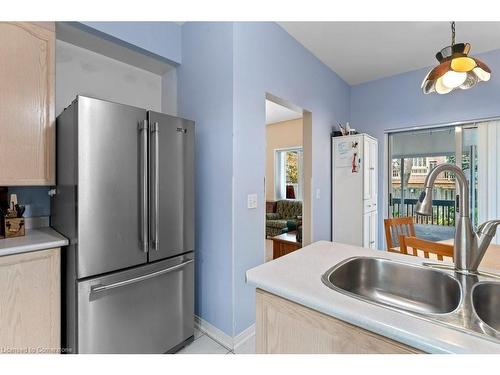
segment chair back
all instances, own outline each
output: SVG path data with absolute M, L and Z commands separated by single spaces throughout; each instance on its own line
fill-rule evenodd
M 406 254 L 417 256 L 419 250 L 423 252 L 425 258 L 429 258 L 430 253 L 437 255 L 438 260 L 443 260 L 443 256 L 449 257 L 453 259 L 453 253 L 454 247 L 451 245 L 429 241 L 410 236 L 400 236 L 400 247 L 401 253 Z M 411 254 L 409 254 L 409 250 L 411 247 Z
M 415 231 L 414 221 L 413 217 L 400 217 L 396 218 L 390 218 L 384 220 L 384 224 L 387 247 L 387 251 L 399 252 L 396 247 L 400 246 L 399 239 L 401 235 L 414 237 L 416 236 Z

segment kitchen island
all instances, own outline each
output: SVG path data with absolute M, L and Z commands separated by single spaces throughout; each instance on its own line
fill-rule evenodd
M 321 280 L 321 276 L 334 265 L 354 256 L 377 257 L 419 265 L 429 260 L 411 256 L 368 249 L 332 242 L 320 241 L 271 262 L 266 263 L 247 271 L 247 282 L 257 288 L 256 349 L 258 353 L 461 353 L 500 353 L 500 342 L 469 333 L 381 306 L 357 299 L 329 288 Z

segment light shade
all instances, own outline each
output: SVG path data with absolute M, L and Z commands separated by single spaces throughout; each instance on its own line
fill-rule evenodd
M 422 83 L 422 89 L 425 94 L 429 94 L 435 92 L 439 94 L 446 94 L 458 88 L 463 89 L 468 89 L 474 86 L 479 82 L 489 80 L 491 75 L 491 71 L 488 66 L 478 59 L 467 56 L 470 49 L 470 44 L 466 43 L 458 43 L 444 48 L 435 55 L 440 64 L 433 69 L 427 74 Z

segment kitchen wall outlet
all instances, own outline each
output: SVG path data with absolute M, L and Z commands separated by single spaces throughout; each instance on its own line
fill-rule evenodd
M 249 194 L 247 198 L 247 208 L 252 209 L 256 209 L 257 207 L 257 194 Z
M 320 198 L 320 189 L 318 189 L 320 188 L 316 189 L 316 199 L 319 200 Z

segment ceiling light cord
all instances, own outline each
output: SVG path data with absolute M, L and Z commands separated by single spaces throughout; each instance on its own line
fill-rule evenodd
M 452 35 L 452 39 L 451 46 L 455 45 L 455 21 L 452 21 L 451 24 Z

